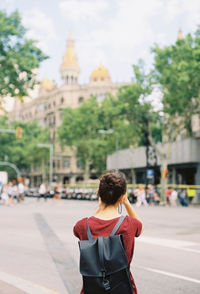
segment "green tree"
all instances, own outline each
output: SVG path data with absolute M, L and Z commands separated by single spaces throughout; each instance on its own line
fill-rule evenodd
M 28 123 L 14 121 L 10 124 L 7 117 L 2 117 L 0 120 L 0 129 L 16 129 L 19 125 L 22 129 L 22 138 L 16 138 L 16 134 L 6 133 L 0 133 L 0 161 L 8 161 L 15 164 L 23 173 L 29 172 L 33 164 L 40 165 L 43 160 L 47 160 L 48 156 L 44 149 L 36 147 L 38 143 L 44 143 L 48 142 L 49 135 L 47 131 L 38 126 L 37 122 L 35 121 Z M 9 168 L 9 175 L 12 177 L 16 176 Z
M 0 98 L 8 95 L 12 97 L 20 97 L 22 100 L 23 96 L 28 96 L 28 90 L 33 88 L 36 82 L 35 79 L 34 69 L 38 68 L 41 62 L 47 58 L 42 52 L 36 45 L 36 41 L 26 38 L 26 30 L 21 23 L 21 19 L 19 13 L 16 11 L 7 16 L 6 12 L 0 11 Z
M 161 183 L 162 188 L 161 195 L 163 202 L 165 202 L 165 190 L 167 183 L 167 179 L 165 175 L 165 170 L 167 170 L 168 161 L 171 154 L 172 144 L 180 133 L 192 136 L 191 119 L 195 113 L 199 113 L 200 107 L 200 30 L 198 29 L 194 35 L 188 34 L 185 38 L 181 37 L 178 38 L 175 44 L 161 48 L 157 45 L 153 48 L 154 60 L 154 70 L 152 71 L 152 75 L 155 85 L 160 88 L 163 95 L 162 100 L 163 106 L 162 113 L 163 111 L 162 128 L 162 143 L 160 148 L 156 146 L 154 141 L 151 137 L 151 142 L 156 148 L 161 160 Z
M 100 111 L 99 125 L 99 129 L 104 130 L 104 134 L 100 134 L 100 142 L 104 144 L 103 148 L 99 148 L 94 154 L 95 158 L 94 160 L 96 169 L 101 173 L 105 170 L 106 166 L 106 159 L 107 155 L 113 152 L 135 145 L 136 141 L 137 141 L 135 129 L 131 125 L 126 118 L 122 113 L 122 106 L 121 102 L 119 102 L 118 98 L 111 96 L 113 95 L 108 95 L 104 101 L 99 105 Z
M 58 129 L 58 136 L 62 146 L 70 146 L 76 147 L 78 156 L 82 161 L 84 165 L 84 179 L 86 182 L 89 178 L 90 170 L 90 164 L 91 166 L 94 150 L 98 149 L 100 143 L 98 139 L 99 117 L 99 105 L 95 98 L 93 97 L 82 104 L 80 107 L 73 109 L 69 107 L 64 110 L 63 115 L 63 120 L 62 124 Z
M 70 108 L 66 108 L 64 112 L 62 125 L 58 129 L 58 136 L 60 141 L 63 146 L 67 146 L 76 147 L 77 155 L 79 159 L 83 162 L 84 168 L 84 181 L 88 180 L 91 169 L 94 169 L 97 173 L 102 173 L 106 166 L 106 159 L 107 155 L 116 150 L 116 145 L 120 148 L 125 148 L 129 146 L 130 142 L 133 142 L 133 134 L 130 129 L 128 122 L 119 116 L 120 110 L 120 106 L 116 99 L 109 95 L 102 103 L 98 103 L 95 97 L 93 97 L 84 102 L 79 108 L 74 109 Z M 112 133 L 108 134 L 103 134 L 99 132 L 102 130 L 112 130 Z
M 151 76 L 145 73 L 144 63 L 140 60 L 138 64 L 133 66 L 134 74 L 133 81 L 131 84 L 123 86 L 120 88 L 118 96 L 119 96 L 119 103 L 121 103 L 121 113 L 128 121 L 137 134 L 138 140 L 136 143 L 138 145 L 143 145 L 148 136 L 147 135 L 149 131 L 150 123 L 156 122 L 157 115 L 152 106 L 150 102 L 148 102 L 148 97 L 152 91 L 152 87 Z

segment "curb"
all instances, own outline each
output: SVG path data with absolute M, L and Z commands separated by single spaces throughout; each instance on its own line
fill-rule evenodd
M 23 294 L 61 294 L 57 292 L 56 291 L 37 284 L 31 282 L 15 276 L 0 271 L 0 283 L 4 284 L 2 285 L 13 290 L 12 294 L 15 294 L 14 289 L 16 292 L 16 294 L 20 293 Z

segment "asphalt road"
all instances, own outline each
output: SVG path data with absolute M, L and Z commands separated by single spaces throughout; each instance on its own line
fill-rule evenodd
M 72 233 L 72 229 L 77 220 L 83 217 L 92 215 L 98 203 L 94 202 L 71 200 L 65 200 L 61 202 L 43 201 L 38 202 L 34 199 L 27 199 L 24 203 L 8 207 L 0 205 L 0 294 L 2 285 L 12 285 L 24 293 L 33 294 L 68 294 L 80 294 L 81 282 L 81 277 L 78 270 L 79 252 L 77 240 Z M 171 207 L 139 207 L 136 212 L 142 217 L 145 229 L 141 237 L 137 238 L 134 256 L 131 268 L 139 294 L 200 294 L 200 207 L 195 208 Z

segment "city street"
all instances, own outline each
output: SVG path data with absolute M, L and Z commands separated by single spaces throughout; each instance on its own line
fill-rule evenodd
M 8 207 L 0 205 L 0 294 L 15 294 L 54 294 L 79 294 L 81 287 L 81 277 L 78 269 L 79 257 L 78 240 L 72 235 L 73 226 L 79 218 L 92 215 L 98 202 L 73 200 L 64 200 L 60 202 L 38 200 L 26 198 L 24 203 Z M 135 252 L 131 267 L 139 294 L 200 294 L 200 207 L 141 207 L 136 210 L 142 219 L 145 229 L 142 236 L 136 239 Z

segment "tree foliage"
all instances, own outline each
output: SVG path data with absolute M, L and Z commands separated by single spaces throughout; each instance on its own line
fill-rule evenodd
M 145 73 L 144 64 L 141 60 L 138 64 L 133 66 L 134 72 L 134 76 L 133 81 L 131 84 L 123 86 L 120 88 L 118 96 L 119 98 L 119 102 L 121 105 L 121 115 L 125 117 L 134 131 L 135 133 L 135 139 L 137 138 L 138 140 L 135 145 L 147 145 L 148 135 L 151 130 L 156 141 L 160 141 L 161 137 L 161 132 L 158 113 L 153 109 L 152 105 L 147 98 L 151 94 L 152 90 L 152 86 L 151 75 Z
M 35 121 L 28 123 L 19 122 L 15 121 L 9 123 L 7 117 L 1 117 L 0 122 L 0 129 L 11 129 L 15 130 L 18 125 L 22 128 L 22 138 L 16 138 L 16 135 L 11 133 L 0 133 L 0 161 L 8 161 L 15 164 L 19 169 L 21 171 L 25 172 L 29 172 L 32 164 L 36 165 L 41 163 L 42 159 L 47 159 L 48 157 L 46 150 L 37 147 L 37 143 L 44 143 L 48 142 L 49 135 L 47 131 L 38 126 L 37 122 Z M 12 171 L 9 170 L 11 176 L 15 176 Z
M 12 97 L 19 97 L 21 98 L 28 95 L 28 90 L 33 88 L 36 82 L 35 77 L 33 70 L 38 68 L 40 63 L 48 57 L 42 53 L 42 52 L 36 45 L 36 41 L 26 38 L 26 30 L 22 24 L 20 16 L 18 12 L 16 11 L 7 16 L 6 12 L 0 11 L 0 98 L 8 95 Z
M 179 126 L 182 122 L 191 135 L 191 117 L 200 108 L 200 29 L 198 29 L 194 35 L 189 34 L 184 38 L 178 38 L 175 44 L 161 48 L 157 45 L 152 49 L 154 56 L 154 69 L 152 73 L 155 83 L 160 86 L 163 96 L 162 100 L 164 113 L 168 115 L 169 119 L 175 120 L 179 116 Z M 181 122 L 180 117 L 184 118 Z
M 119 148 L 127 148 L 130 144 L 130 142 L 134 142 L 134 134 L 128 123 L 120 115 L 120 106 L 117 100 L 111 96 L 109 96 L 100 104 L 98 103 L 95 97 L 93 97 L 84 102 L 81 106 L 75 109 L 70 108 L 66 108 L 64 112 L 62 125 L 58 129 L 58 136 L 62 145 L 75 146 L 77 150 L 77 155 L 85 165 L 85 178 L 88 178 L 89 172 L 93 167 L 96 172 L 102 173 L 106 166 L 106 158 L 108 154 L 116 150 L 116 145 Z M 99 130 L 112 130 L 112 133 L 102 134 Z

